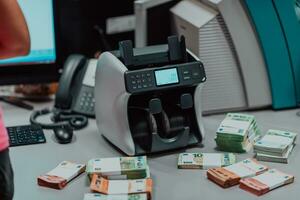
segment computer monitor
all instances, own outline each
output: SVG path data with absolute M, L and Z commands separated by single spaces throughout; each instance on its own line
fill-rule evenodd
M 0 85 L 10 84 L 27 83 L 48 82 L 57 80 L 58 76 L 58 67 L 56 64 L 56 51 L 54 19 L 54 0 L 17 0 L 25 17 L 29 30 L 31 42 L 31 48 L 28 55 L 8 59 L 0 60 Z

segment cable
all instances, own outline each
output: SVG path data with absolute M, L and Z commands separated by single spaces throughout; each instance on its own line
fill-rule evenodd
M 87 126 L 88 122 L 88 118 L 85 116 L 81 115 L 73 114 L 69 111 L 64 111 L 56 109 L 51 110 L 47 108 L 45 109 L 40 110 L 36 111 L 33 111 L 30 117 L 30 123 L 40 125 L 42 128 L 47 129 L 55 129 L 55 128 L 68 126 L 76 130 L 82 129 L 83 128 Z M 50 118 L 53 123 L 44 123 L 37 121 L 37 118 L 44 115 L 48 115 L 46 114 L 53 114 L 51 118 Z

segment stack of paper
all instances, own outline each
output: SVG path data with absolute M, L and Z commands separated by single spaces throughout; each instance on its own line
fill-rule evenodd
M 107 179 L 140 179 L 145 178 L 150 175 L 149 174 L 149 169 L 146 156 L 141 156 L 137 157 L 126 157 L 104 158 L 98 158 L 89 160 L 87 166 L 86 171 L 90 177 L 91 178 L 93 174 L 98 174 Z
M 152 189 L 152 179 L 150 178 L 145 179 L 127 180 L 108 180 L 104 178 L 97 174 L 93 174 L 92 181 L 90 187 L 92 191 L 97 192 L 104 194 L 110 195 L 123 194 L 146 194 L 150 197 L 151 197 Z
M 108 195 L 96 193 L 88 193 L 84 195 L 84 199 L 82 200 L 147 200 L 147 195 L 145 194 L 140 194 L 122 195 Z
M 57 189 L 61 189 L 65 187 L 69 181 L 70 181 L 85 171 L 85 165 L 81 164 L 78 164 L 67 161 L 64 161 L 61 163 L 55 168 L 49 172 L 45 175 L 42 175 L 37 178 L 38 185 L 51 188 Z
M 295 144 L 297 134 L 292 132 L 277 130 L 268 130 L 267 134 L 261 139 L 254 144 L 254 151 L 256 154 L 256 158 L 259 160 L 264 161 L 277 162 L 284 163 L 288 163 L 288 158 Z
M 251 149 L 254 143 L 258 139 L 260 135 L 260 131 L 257 125 L 255 117 L 251 115 L 236 113 L 228 113 L 225 118 L 220 125 L 217 131 L 217 134 L 215 140 L 219 150 L 230 152 L 236 152 L 240 153 L 247 152 Z
M 207 178 L 221 186 L 225 188 L 235 185 L 237 185 L 242 178 L 251 177 L 259 174 L 262 173 L 268 169 L 267 167 L 259 163 L 254 159 L 247 159 L 232 165 L 226 167 L 214 168 L 208 170 L 207 173 Z
M 240 181 L 240 188 L 250 192 L 259 196 L 268 192 L 271 190 L 276 188 L 293 182 L 294 180 L 294 176 L 281 172 L 275 169 L 272 169 L 260 175 L 249 178 L 246 178 Z
M 180 155 L 179 153 L 178 164 L 178 168 L 183 169 L 207 169 L 211 168 L 227 166 L 232 164 L 235 163 L 236 159 L 235 155 L 231 153 L 181 153 Z
M 115 199 L 118 200 L 121 198 L 125 200 L 135 198 L 139 199 L 143 199 L 145 195 L 149 200 L 151 198 L 152 188 L 152 180 L 150 177 L 150 172 L 146 156 L 139 156 L 137 157 L 126 157 L 104 158 L 99 158 L 93 159 L 88 162 L 86 171 L 89 176 L 91 180 L 90 189 L 94 192 L 100 193 L 102 194 L 101 198 Z M 136 193 L 138 195 L 131 196 Z

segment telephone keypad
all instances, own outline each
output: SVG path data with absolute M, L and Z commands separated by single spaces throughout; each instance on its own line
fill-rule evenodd
M 74 111 L 77 113 L 93 117 L 95 116 L 95 110 L 94 112 L 95 104 L 94 92 L 93 88 L 89 87 L 83 87 L 79 93 L 77 100 L 75 104 Z
M 91 93 L 84 92 L 80 100 L 80 110 L 82 110 L 84 112 L 90 112 L 94 110 L 95 99 L 94 98 L 93 94 Z

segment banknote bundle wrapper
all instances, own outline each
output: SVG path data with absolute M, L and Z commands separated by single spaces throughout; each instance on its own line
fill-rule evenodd
M 215 139 L 218 149 L 222 151 L 230 152 L 234 152 L 241 153 L 250 151 L 253 145 L 259 137 L 261 133 L 257 125 L 256 118 L 252 115 L 237 113 L 228 113 L 225 118 L 221 123 L 217 130 Z
M 295 145 L 297 134 L 292 132 L 287 131 L 275 130 L 268 130 L 266 135 L 259 140 L 254 144 L 254 151 L 256 154 L 256 159 L 262 161 L 277 162 L 284 163 L 288 163 L 288 159 Z
M 240 181 L 240 185 L 239 187 L 247 191 L 259 196 L 264 194 L 274 189 L 291 183 L 294 182 L 294 176 L 287 174 L 275 169 L 271 169 L 266 172 L 257 176 L 252 177 L 243 179 Z
M 67 161 L 62 161 L 57 167 L 50 171 L 45 175 L 42 175 L 37 178 L 38 185 L 51 188 L 58 189 L 63 189 L 67 184 L 69 182 L 76 177 L 85 171 L 85 165 L 83 164 L 79 164 Z
M 266 166 L 259 163 L 254 159 L 247 159 L 242 161 L 226 167 L 212 168 L 207 170 L 207 178 L 212 181 L 224 188 L 226 188 L 239 184 L 239 181 L 244 178 L 255 176 L 264 172 L 268 169 Z
M 149 199 L 151 198 L 152 190 L 152 179 L 150 178 L 143 179 L 127 180 L 109 180 L 102 177 L 101 175 L 97 174 L 93 174 L 93 175 L 90 187 L 91 191 L 109 195 L 124 194 L 147 194 Z
M 86 171 L 90 178 L 91 178 L 93 174 L 98 174 L 107 179 L 118 179 L 116 180 L 125 179 L 139 179 L 146 178 L 149 174 L 149 168 L 147 162 L 147 157 L 145 156 L 140 156 L 136 157 L 124 157 L 102 158 L 98 158 L 89 160 L 86 169 Z
M 82 200 L 147 200 L 147 194 L 135 194 L 123 195 L 125 194 L 119 195 L 108 195 L 97 193 L 88 193 L 84 195 L 84 199 Z
M 236 158 L 234 154 L 232 153 L 180 153 L 178 159 L 178 168 L 183 169 L 206 169 L 220 167 L 228 166 L 235 163 L 236 162 Z

